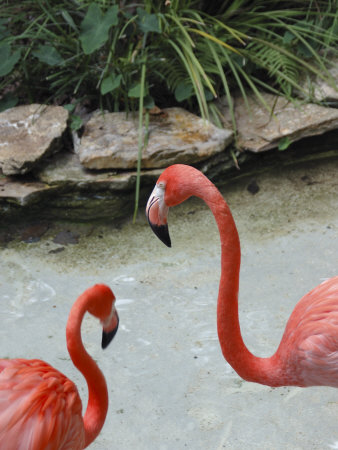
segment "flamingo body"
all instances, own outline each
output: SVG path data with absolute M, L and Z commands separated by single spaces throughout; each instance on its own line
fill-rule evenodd
M 86 311 L 90 312 L 101 320 L 103 327 L 103 339 L 102 344 L 105 348 L 115 335 L 118 325 L 118 316 L 114 306 L 115 299 L 114 295 L 106 285 L 95 285 L 84 292 L 77 300 L 72 307 L 67 324 L 67 346 L 73 362 L 85 377 L 88 385 L 89 397 L 86 413 L 82 418 L 82 403 L 76 385 L 59 371 L 47 363 L 37 359 L 30 360 L 24 359 L 0 359 L 0 449 L 12 450 L 79 450 L 88 446 L 95 438 L 101 429 L 105 420 L 108 404 L 108 397 L 106 383 L 100 370 L 84 348 L 81 339 L 80 329 L 82 320 Z
M 297 303 L 288 321 L 279 347 L 276 353 L 276 359 L 280 361 L 279 366 L 284 367 L 284 384 L 294 384 L 302 386 L 329 386 L 338 387 L 338 275 L 323 282 L 308 293 Z
M 85 439 L 84 426 L 82 416 L 82 404 L 75 384 L 60 372 L 43 361 L 38 360 L 13 359 L 15 360 L 0 360 L 0 448 L 17 450 L 36 449 L 63 449 L 76 450 L 84 448 Z M 1 405 L 6 405 L 5 409 Z
M 167 167 L 161 174 L 147 204 L 146 212 L 149 223 L 154 232 L 167 246 L 171 246 L 167 222 L 168 210 L 193 195 L 199 197 L 206 202 L 214 216 L 220 233 L 221 249 L 221 275 L 217 306 L 217 324 L 219 340 L 224 357 L 239 375 L 246 380 L 272 386 L 327 386 L 338 387 L 338 276 L 329 279 L 313 289 L 298 302 L 287 323 L 281 342 L 275 354 L 268 358 L 255 357 L 245 345 L 241 334 L 238 313 L 238 301 L 240 262 L 241 257 L 239 236 L 230 209 L 221 194 L 211 181 L 195 168 L 180 164 Z

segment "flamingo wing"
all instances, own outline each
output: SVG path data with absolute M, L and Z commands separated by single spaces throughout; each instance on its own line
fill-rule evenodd
M 64 449 L 75 450 L 84 448 L 85 441 L 82 414 L 82 404 L 75 384 L 61 373 L 45 362 L 37 360 L 14 359 L 16 360 L 0 360 L 0 447 L 9 450 L 49 450 Z
M 296 306 L 288 322 L 279 348 L 276 354 L 283 363 L 287 378 L 300 386 L 317 386 L 321 385 L 338 387 L 338 276 L 325 281 L 304 296 Z

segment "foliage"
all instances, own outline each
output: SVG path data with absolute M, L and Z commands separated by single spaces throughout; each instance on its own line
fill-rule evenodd
M 291 144 L 292 143 L 291 139 L 287 136 L 281 138 L 278 144 L 278 150 L 283 151 L 287 149 Z
M 327 53 L 337 47 L 338 14 L 333 1 L 286 1 L 260 0 L 253 2 L 242 0 L 215 2 L 184 0 L 132 2 L 107 0 L 27 0 L 12 2 L 8 0 L 2 4 L 0 22 L 0 67 L 2 103 L 37 101 L 65 104 L 84 104 L 116 111 L 137 109 L 141 90 L 140 80 L 143 65 L 146 71 L 143 86 L 145 106 L 179 104 L 192 108 L 198 107 L 202 116 L 209 117 L 210 101 L 217 96 L 226 95 L 231 106 L 230 92 L 238 87 L 245 97 L 249 87 L 259 96 L 258 86 L 273 92 L 280 92 L 290 97 L 299 85 L 299 72 L 306 72 L 330 79 L 325 65 Z

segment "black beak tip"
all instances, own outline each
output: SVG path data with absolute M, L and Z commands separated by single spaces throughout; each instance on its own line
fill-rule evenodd
M 167 224 L 165 225 L 153 225 L 153 224 L 149 222 L 151 227 L 151 228 L 155 234 L 166 246 L 170 248 L 171 246 L 171 241 Z
M 115 336 L 117 332 L 119 323 L 119 321 L 117 325 L 112 331 L 108 332 L 102 331 L 102 341 L 101 345 L 102 349 L 104 349 L 108 347 L 108 346 Z

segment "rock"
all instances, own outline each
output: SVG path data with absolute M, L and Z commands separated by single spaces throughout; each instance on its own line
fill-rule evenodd
M 40 198 L 41 193 L 49 189 L 49 186 L 43 183 L 36 181 L 25 181 L 13 179 L 9 177 L 5 177 L 0 179 L 0 206 L 6 202 L 10 205 L 10 204 L 14 204 L 18 205 L 23 206 L 33 203 Z
M 68 230 L 63 230 L 65 231 L 61 231 L 54 237 L 53 242 L 59 244 L 63 245 L 74 244 L 78 244 L 79 239 L 79 235 Z
M 49 220 L 91 221 L 104 220 L 115 223 L 133 213 L 135 192 L 136 175 L 135 171 L 116 173 L 116 171 L 90 172 L 82 167 L 77 154 L 61 152 L 46 160 L 45 166 L 34 172 L 35 180 L 29 180 L 24 176 L 19 180 L 13 177 L 0 177 L 0 213 L 2 220 L 9 222 L 14 220 L 18 217 L 29 219 L 43 218 Z M 147 171 L 141 174 L 141 198 L 145 199 L 150 192 L 161 171 L 160 169 Z M 141 204 L 145 202 L 141 200 Z
M 328 67 L 329 65 L 328 71 L 331 78 L 331 83 L 328 82 L 317 76 L 317 77 L 311 79 L 307 79 L 302 82 L 302 87 L 307 93 L 308 97 L 318 101 L 333 104 L 338 104 L 338 57 L 334 57 L 329 59 Z M 304 92 L 299 94 L 304 96 Z
M 61 138 L 67 126 L 68 112 L 63 107 L 32 104 L 12 108 L 0 113 L 0 168 L 5 175 L 23 174 L 29 171 L 45 156 L 58 150 L 61 144 Z
M 248 159 L 252 157 L 252 153 L 246 152 L 240 152 L 236 151 L 236 154 L 232 154 L 229 152 L 223 152 L 212 157 L 207 160 L 195 165 L 198 169 L 214 182 L 219 184 L 223 184 L 227 182 L 227 180 L 234 178 L 237 176 L 242 168 L 242 166 Z
M 66 152 L 62 152 L 49 159 L 48 164 L 35 174 L 38 180 L 51 186 L 62 187 L 67 187 L 71 186 L 94 191 L 103 189 L 111 191 L 126 191 L 134 189 L 137 175 L 135 170 L 118 172 L 116 170 L 94 171 L 90 171 L 84 168 L 81 164 L 77 154 Z M 154 183 L 162 171 L 156 169 L 141 173 L 141 179 L 143 183 Z
M 29 175 L 11 176 L 0 175 L 0 229 L 10 223 L 61 220 L 84 222 L 101 220 L 115 224 L 132 215 L 134 209 L 136 180 L 137 174 L 133 166 L 130 170 L 106 169 L 100 171 L 88 169 L 81 164 L 79 156 L 75 148 L 75 154 L 64 150 L 43 158 L 38 165 L 34 166 Z M 311 137 L 289 147 L 289 152 L 268 152 L 257 154 L 252 152 L 224 151 L 219 150 L 211 156 L 193 164 L 215 182 L 222 184 L 253 171 L 262 170 L 272 164 L 281 165 L 303 160 L 310 150 L 310 158 L 337 157 L 338 129 L 323 136 Z M 303 119 L 305 113 L 299 111 L 282 99 L 278 99 L 275 110 L 276 120 L 269 121 L 269 115 L 250 98 L 251 110 L 256 116 L 257 122 L 250 118 L 238 116 L 240 142 L 261 143 L 266 147 L 278 144 L 278 131 L 291 138 L 297 137 L 302 125 L 298 117 L 298 128 L 291 128 L 296 120 L 291 117 L 284 118 L 286 110 L 290 115 L 290 107 Z M 141 175 L 140 214 L 154 185 L 163 168 L 142 169 Z M 180 115 L 180 109 L 170 109 L 168 113 L 163 111 L 164 117 L 153 119 L 150 136 L 158 134 L 165 145 L 165 132 L 169 135 L 170 127 L 165 125 L 175 110 Z M 184 128 L 181 120 L 181 132 L 183 136 L 176 136 L 177 143 L 181 138 L 184 155 L 187 136 L 193 141 L 194 136 L 188 123 Z M 157 150 L 164 158 L 162 163 L 166 166 L 181 159 L 182 155 L 171 150 L 167 159 L 161 148 Z M 322 131 L 329 122 L 328 111 L 338 112 L 327 108 L 320 108 L 326 115 L 317 115 L 314 119 L 318 119 Z M 207 124 L 206 147 L 213 140 L 212 129 L 219 136 L 222 131 Z M 38 239 L 41 230 L 29 228 L 27 238 L 30 243 Z M 203 143 L 203 130 L 195 131 L 199 145 Z M 8 238 L 7 234 L 0 234 L 0 241 L 5 243 Z M 265 96 L 266 101 L 272 104 L 273 97 Z M 251 186 L 249 190 L 253 193 L 258 190 L 256 186 Z M 314 125 L 309 134 L 318 134 Z M 120 139 L 126 138 L 127 134 L 121 133 Z M 190 141 L 190 151 L 194 147 L 194 143 Z M 107 139 L 107 131 L 104 125 L 103 130 Z M 236 106 L 241 105 L 240 100 L 236 100 Z M 134 133 L 137 137 L 137 130 L 134 126 Z M 279 120 L 280 131 L 276 124 Z M 154 161 L 161 161 L 153 156 Z M 242 104 L 243 114 L 246 110 Z M 127 152 L 131 153 L 130 145 Z M 331 122 L 337 119 L 335 115 Z M 217 137 L 216 142 L 222 141 Z M 197 152 L 201 156 L 200 148 Z M 151 157 L 146 155 L 150 162 Z M 327 123 L 322 118 L 326 117 Z
M 262 93 L 264 100 L 274 112 L 272 118 L 270 112 L 253 95 L 248 97 L 249 111 L 243 99 L 240 95 L 234 99 L 236 121 L 238 129 L 238 144 L 240 148 L 254 152 L 261 152 L 278 146 L 279 142 L 284 138 L 288 138 L 291 142 L 296 141 L 305 137 L 322 134 L 330 130 L 338 128 L 338 109 L 324 107 L 314 104 L 300 104 L 297 106 L 282 97 L 277 97 L 266 93 Z M 223 117 L 224 124 L 226 125 L 231 122 L 229 108 L 223 104 L 219 104 Z
M 49 227 L 48 223 L 41 222 L 29 226 L 25 228 L 24 229 L 21 233 L 20 239 L 24 242 L 29 243 L 38 242 L 42 236 L 46 233 Z
M 55 249 L 49 251 L 48 254 L 56 254 L 61 252 L 65 250 L 65 247 L 59 247 Z
M 251 180 L 247 187 L 247 191 L 251 193 L 253 195 L 257 194 L 259 192 L 260 188 L 256 181 L 257 180 Z
M 180 108 L 163 109 L 160 115 L 150 115 L 150 121 L 148 131 L 148 146 L 143 150 L 142 159 L 142 169 L 162 168 L 174 163 L 181 163 L 192 164 L 207 159 L 213 155 L 223 151 L 233 138 L 233 132 L 229 130 L 219 129 L 209 122 Z M 78 151 L 81 163 L 88 169 L 133 169 L 137 167 L 138 147 L 138 118 L 131 115 L 127 117 L 125 113 L 107 113 L 95 112 L 86 125 Z

